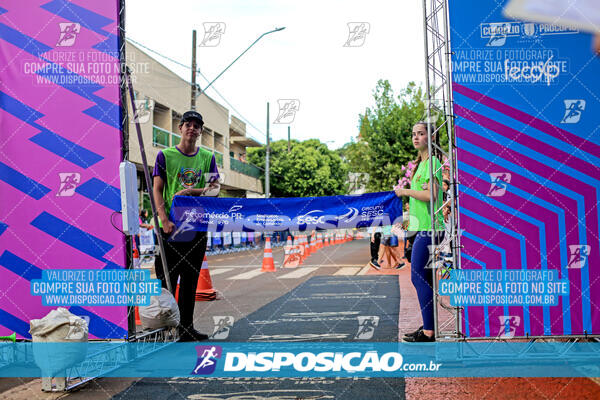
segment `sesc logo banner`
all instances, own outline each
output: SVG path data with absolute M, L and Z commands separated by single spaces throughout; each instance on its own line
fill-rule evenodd
M 356 196 L 332 196 L 297 198 L 271 198 L 267 199 L 255 198 L 221 198 L 182 196 L 174 196 L 170 217 L 177 227 L 185 226 L 185 230 L 219 232 L 228 232 L 243 231 L 250 232 L 296 230 L 302 231 L 320 229 L 358 228 L 362 227 L 391 225 L 402 218 L 402 201 L 392 191 L 387 192 L 367 193 Z
M 403 356 L 396 352 L 387 352 L 380 356 L 377 351 L 369 351 L 365 352 L 351 352 L 347 353 L 335 352 L 322 352 L 318 353 L 304 352 L 296 354 L 288 352 L 269 352 L 253 353 L 227 352 L 224 367 L 224 372 L 272 372 L 281 371 L 282 368 L 299 372 L 346 372 L 350 373 L 357 372 L 391 372 L 400 370 L 403 363 Z

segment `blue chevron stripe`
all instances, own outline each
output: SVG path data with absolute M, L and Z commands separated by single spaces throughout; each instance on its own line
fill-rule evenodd
M 43 127 L 34 121 L 41 118 L 45 115 L 3 92 L 0 92 L 0 108 L 11 114 L 35 128 L 40 130 L 39 134 L 35 135 L 28 139 L 49 151 L 83 168 L 87 168 L 95 164 L 103 159 L 103 157 Z
M 5 250 L 0 257 L 0 265 L 26 280 L 30 281 L 33 279 L 42 279 L 42 269 L 36 266 L 21 258 L 7 250 Z
M 470 239 L 499 253 L 501 258 L 501 269 L 506 271 L 506 251 L 503 249 L 481 238 L 474 234 L 465 231 L 463 234 L 465 237 Z M 487 304 L 484 307 L 485 332 L 485 336 L 489 337 L 490 333 L 489 322 L 489 313 Z
M 559 139 L 544 132 L 538 130 L 522 122 L 514 119 L 494 109 L 490 108 L 483 104 L 477 102 L 459 93 L 454 92 L 454 99 L 456 103 L 469 110 L 474 111 L 502 124 L 518 131 L 525 135 L 532 137 L 569 154 L 576 158 L 580 159 L 594 165 L 600 165 L 600 159 L 592 154 L 587 152 L 585 148 L 580 148 Z
M 489 204 L 493 207 L 497 208 L 507 213 L 518 217 L 530 223 L 538 228 L 540 247 L 540 255 L 541 269 L 545 271 L 547 269 L 547 260 L 546 241 L 545 225 L 538 220 L 508 206 L 496 200 L 486 196 L 468 187 L 463 187 L 462 192 Z M 547 336 L 551 334 L 550 330 L 551 324 L 550 325 L 549 306 L 543 306 L 544 331 Z
M 53 49 L 52 48 L 0 22 L 0 38 L 13 45 L 39 58 L 43 54 Z
M 470 337 L 470 332 L 469 311 L 469 306 L 465 306 L 464 309 L 463 315 L 465 320 L 465 333 L 466 337 Z M 481 266 L 483 270 L 487 268 L 487 267 L 485 263 L 463 252 L 461 252 L 461 257 L 462 257 L 475 263 Z
M 43 117 L 45 115 L 40 112 L 34 109 L 14 98 L 4 92 L 0 91 L 0 108 L 13 115 L 19 119 L 29 124 L 33 124 L 37 120 Z
M 521 235 L 510 229 L 504 226 L 502 226 L 463 207 L 461 210 L 461 214 L 465 215 L 506 234 L 518 240 L 519 241 L 520 249 L 521 269 L 527 269 L 526 256 L 526 241 L 523 235 Z M 530 327 L 530 311 L 528 306 L 523 306 L 524 316 L 524 324 L 525 332 L 531 332 Z M 503 306 L 504 315 L 509 315 L 508 305 Z
M 46 129 L 42 129 L 40 133 L 30 138 L 29 140 L 47 150 L 82 168 L 87 168 L 101 161 L 105 158 L 57 134 Z
M 104 261 L 104 255 L 114 247 L 110 244 L 44 211 L 35 218 L 31 223 L 31 225 L 70 246 L 94 258 Z
M 120 189 L 110 185 L 96 178 L 93 178 L 78 186 L 75 191 L 79 194 L 114 211 L 121 211 L 121 206 Z
M 20 336 L 31 340 L 31 336 L 29 332 L 30 327 L 29 323 L 22 320 L 2 309 L 0 309 L 0 325 L 1 325 L 15 332 Z
M 114 56 L 119 48 L 119 37 L 113 34 L 109 34 L 107 39 L 91 47 L 97 50 Z
M 89 100 L 93 97 L 95 92 L 103 88 L 103 86 L 98 84 L 57 64 L 51 63 L 46 65 L 42 68 L 36 71 L 37 74 L 47 79 L 51 82 Z
M 83 113 L 92 117 L 116 129 L 120 129 L 120 107 L 97 96 L 93 95 L 91 98 L 97 105 L 83 111 Z
M 31 197 L 36 200 L 40 199 L 50 192 L 50 189 L 5 164 L 0 161 L 0 180 Z
M 101 28 L 115 21 L 110 19 L 78 5 L 72 3 L 65 0 L 53 0 L 41 6 L 40 7 L 56 15 L 73 22 L 79 23 L 81 26 L 100 34 L 107 37 L 110 33 Z
M 8 225 L 4 223 L 0 222 L 0 235 L 1 235 L 5 232 L 8 227 Z
M 487 151 L 464 140 L 456 138 L 458 147 L 463 149 L 484 159 L 493 160 L 494 163 L 513 171 L 529 179 L 539 183 L 550 189 L 560 193 L 575 200 L 577 204 L 578 226 L 577 225 L 580 244 L 587 244 L 587 238 L 586 240 L 585 205 L 584 198 L 581 194 L 574 192 L 570 189 L 534 173 L 531 171 Z M 584 328 L 591 333 L 591 305 L 589 301 L 582 301 L 582 305 Z M 589 267 L 587 264 L 581 269 L 582 289 L 582 297 L 584 294 L 589 297 Z M 484 195 L 482 201 L 492 204 L 492 199 Z M 545 253 L 540 255 L 543 263 L 541 268 L 544 268 L 546 258 Z M 545 240 L 542 244 L 545 251 Z M 497 204 L 502 204 L 496 201 Z
M 105 260 L 107 262 L 105 266 L 101 269 L 125 269 L 125 268 L 111 261 Z
M 568 262 L 567 257 L 566 228 L 566 219 L 564 210 L 557 206 L 540 198 L 529 192 L 524 191 L 511 184 L 506 184 L 506 190 L 528 201 L 532 201 L 557 215 L 559 240 L 561 277 L 563 278 L 569 275 L 566 267 Z M 571 319 L 570 306 L 569 302 L 563 300 L 562 306 L 563 312 L 563 334 L 571 334 Z M 485 181 L 490 175 L 467 164 L 463 162 L 458 162 L 458 168 L 476 177 Z M 524 238 L 522 235 L 517 235 L 523 238 L 521 245 L 522 268 L 526 270 L 526 250 Z M 487 220 L 483 217 L 479 216 L 467 210 L 462 209 L 461 213 L 469 212 L 473 218 Z M 505 231 L 515 232 L 507 228 L 498 225 L 498 230 Z M 527 307 L 527 315 L 529 312 L 529 307 Z
M 40 76 L 44 77 L 55 84 L 64 88 L 96 104 L 82 112 L 108 125 L 120 129 L 119 117 L 120 107 L 94 94 L 97 91 L 104 87 L 57 64 L 52 63 L 35 72 Z

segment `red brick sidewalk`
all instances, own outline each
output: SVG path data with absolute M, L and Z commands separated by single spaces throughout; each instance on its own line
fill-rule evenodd
M 478 400 L 482 399 L 499 400 L 522 399 L 526 400 L 543 399 L 568 399 L 595 400 L 600 399 L 600 380 L 593 380 L 586 378 L 406 378 L 405 394 L 407 400 Z M 422 323 L 417 295 L 411 280 L 410 264 L 408 262 L 402 269 L 398 270 L 385 267 L 378 271 L 372 268 L 368 271 L 367 275 L 398 275 L 400 290 L 400 301 L 398 325 L 399 329 L 399 341 L 403 337 L 404 333 L 416 330 Z M 440 310 L 440 315 L 443 319 L 448 314 Z M 402 254 L 402 242 L 398 252 Z

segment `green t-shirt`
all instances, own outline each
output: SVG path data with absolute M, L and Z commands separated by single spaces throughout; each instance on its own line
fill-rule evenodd
M 431 231 L 431 214 L 429 201 L 421 201 L 411 197 L 409 199 L 409 209 L 410 215 L 408 231 Z M 410 189 L 419 191 L 424 190 L 422 186 L 429 183 L 429 160 L 425 160 L 419 164 L 412 178 Z M 437 199 L 435 203 L 435 209 L 439 210 L 443 203 L 442 188 L 442 173 L 440 161 L 435 157 L 433 157 L 435 175 L 438 184 L 437 186 L 438 192 Z M 443 214 L 439 211 L 436 223 L 436 230 L 444 230 Z M 435 190 L 434 186 L 431 190 Z
M 392 235 L 391 234 L 392 225 L 385 225 L 387 226 L 383 226 L 383 235 L 388 236 Z
M 218 172 L 214 155 L 209 151 L 203 148 L 199 147 L 197 153 L 193 155 L 188 155 L 184 154 L 175 147 L 171 147 L 161 151 L 157 157 L 157 161 L 155 165 L 154 176 L 161 176 L 164 182 L 163 197 L 165 204 L 165 212 L 168 217 L 169 215 L 174 195 L 181 190 L 191 188 L 204 188 L 207 181 L 207 173 L 210 181 L 218 179 Z

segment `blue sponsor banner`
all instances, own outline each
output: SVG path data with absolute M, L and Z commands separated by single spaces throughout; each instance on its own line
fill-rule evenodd
M 352 196 L 253 199 L 241 198 L 223 198 L 175 196 L 171 210 L 170 218 L 176 225 L 179 232 L 192 231 L 275 231 L 290 230 L 305 231 L 319 229 L 357 228 L 369 226 L 389 225 L 402 220 L 402 201 L 392 192 L 378 192 Z
M 255 343 L 211 342 L 185 343 L 140 343 L 91 342 L 87 343 L 7 343 L 0 345 L 4 361 L 8 362 L 0 371 L 0 377 L 64 376 L 84 365 L 89 376 L 123 377 L 299 377 L 517 377 L 600 377 L 600 343 L 502 343 L 498 342 L 458 343 L 338 343 L 325 342 L 317 343 L 275 343 L 269 342 Z M 109 368 L 100 360 L 112 359 Z

